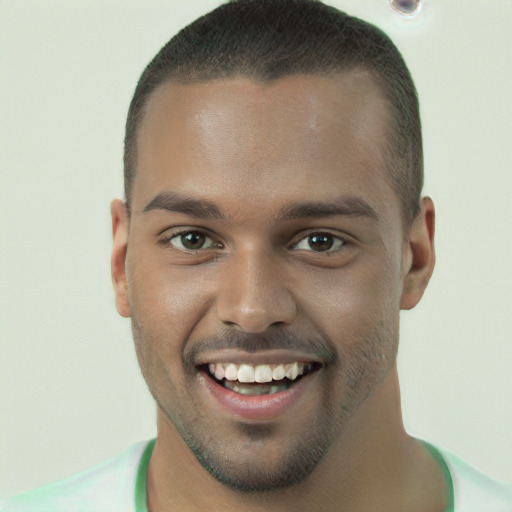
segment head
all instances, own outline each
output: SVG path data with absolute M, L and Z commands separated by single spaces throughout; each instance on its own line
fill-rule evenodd
M 183 30 L 162 49 L 141 76 L 129 111 L 125 150 L 126 204 L 113 202 L 114 249 L 111 263 L 119 313 L 131 319 L 137 354 L 143 374 L 159 408 L 159 436 L 166 436 L 175 448 L 181 443 L 215 479 L 238 491 L 272 491 L 293 485 L 312 474 L 328 455 L 347 453 L 365 425 L 391 425 L 396 404 L 381 405 L 395 397 L 399 310 L 414 307 L 423 293 L 433 268 L 433 207 L 428 200 L 421 201 L 421 144 L 417 102 L 412 81 L 398 51 L 380 30 L 320 3 L 307 0 L 241 1 L 222 6 Z
M 418 100 L 414 84 L 401 54 L 388 36 L 375 26 L 314 0 L 236 0 L 221 6 L 183 29 L 164 46 L 145 69 L 139 81 L 130 105 L 126 127 L 124 162 L 125 196 L 129 207 L 137 166 L 137 134 L 150 98 L 158 88 L 168 83 L 185 84 L 199 83 L 238 76 L 243 76 L 261 83 L 268 83 L 287 76 L 298 75 L 330 76 L 357 70 L 365 71 L 373 80 L 386 100 L 390 115 L 385 151 L 388 175 L 393 188 L 400 199 L 405 223 L 409 224 L 419 211 L 419 202 L 423 181 L 423 163 L 421 129 Z

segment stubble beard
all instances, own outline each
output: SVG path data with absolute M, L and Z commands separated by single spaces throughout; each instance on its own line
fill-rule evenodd
M 338 355 L 333 365 L 324 371 L 343 374 L 343 386 L 346 392 L 341 403 L 336 401 L 335 390 L 329 387 L 321 398 L 321 405 L 316 416 L 308 418 L 300 432 L 288 438 L 285 446 L 280 442 L 280 456 L 270 464 L 254 462 L 265 460 L 265 453 L 276 432 L 277 426 L 239 423 L 230 438 L 223 433 L 214 432 L 202 406 L 197 403 L 194 396 L 189 395 L 186 405 L 180 408 L 165 402 L 165 395 L 161 395 L 153 384 L 151 369 L 155 366 L 147 356 L 145 349 L 152 340 L 144 334 L 132 316 L 132 329 L 141 370 L 151 392 L 161 411 L 177 431 L 203 468 L 217 480 L 237 493 L 267 493 L 280 490 L 300 483 L 310 475 L 326 455 L 332 443 L 341 436 L 351 418 L 356 414 L 360 406 L 386 376 L 396 357 L 397 335 L 379 330 L 353 344 L 350 349 Z M 247 446 L 256 457 L 247 457 Z M 174 457 L 170 452 L 169 459 Z

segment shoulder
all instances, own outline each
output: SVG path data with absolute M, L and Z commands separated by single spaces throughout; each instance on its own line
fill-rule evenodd
M 140 460 L 148 441 L 143 441 L 136 444 L 117 456 L 103 463 L 71 477 L 0 501 L 0 512 L 134 512 L 134 491 L 137 472 Z
M 442 449 L 438 449 L 448 467 L 453 482 L 454 498 L 454 512 L 481 512 L 485 510 L 487 512 L 512 512 L 512 485 L 499 482 L 489 477 L 472 467 L 456 456 L 447 451 Z

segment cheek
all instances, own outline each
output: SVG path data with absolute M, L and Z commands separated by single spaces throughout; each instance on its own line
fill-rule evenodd
M 137 321 L 142 331 L 149 334 L 156 340 L 166 340 L 168 344 L 175 346 L 183 343 L 193 327 L 209 307 L 214 288 L 213 278 L 207 273 L 198 271 L 197 267 L 175 266 L 169 265 L 160 259 L 144 258 L 144 255 L 133 253 L 127 261 L 128 293 L 132 315 Z
M 187 393 L 186 388 L 179 384 L 185 377 L 182 358 L 183 348 L 186 344 L 190 335 L 208 308 L 211 280 L 190 267 L 177 269 L 134 252 L 127 262 L 127 271 L 130 307 L 132 312 L 132 330 L 137 356 L 142 372 L 150 390 L 159 403 L 163 400 L 173 400 L 181 393 Z
M 353 343 L 359 338 L 370 332 L 389 329 L 394 332 L 398 324 L 399 314 L 400 288 L 400 280 L 399 269 L 394 269 L 381 263 L 380 265 L 362 265 L 351 269 L 345 268 L 320 278 L 309 280 L 305 287 L 305 292 L 301 294 L 303 298 L 303 310 L 309 312 L 311 319 L 318 327 L 322 328 L 331 339 L 341 339 L 347 344 Z

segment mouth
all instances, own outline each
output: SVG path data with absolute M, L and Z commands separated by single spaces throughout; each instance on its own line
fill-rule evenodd
M 314 362 L 295 362 L 281 363 L 257 364 L 226 362 L 212 362 L 199 366 L 202 373 L 222 387 L 240 395 L 251 396 L 273 395 L 287 391 L 308 375 L 320 369 L 321 364 Z

